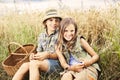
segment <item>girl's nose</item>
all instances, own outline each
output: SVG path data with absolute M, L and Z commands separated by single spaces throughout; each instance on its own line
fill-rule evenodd
M 69 30 L 68 33 L 68 35 L 71 35 L 72 34 Z

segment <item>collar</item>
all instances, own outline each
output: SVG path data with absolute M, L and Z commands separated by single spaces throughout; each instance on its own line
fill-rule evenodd
M 49 35 L 48 34 L 46 30 L 45 35 L 46 36 L 50 36 L 55 35 L 58 31 L 59 30 L 55 30 L 54 32 Z

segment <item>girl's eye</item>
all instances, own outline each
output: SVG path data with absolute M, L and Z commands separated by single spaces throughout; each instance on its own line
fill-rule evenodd
M 63 31 L 66 32 L 68 32 L 68 30 Z
M 71 30 L 71 32 L 74 32 L 74 30 Z

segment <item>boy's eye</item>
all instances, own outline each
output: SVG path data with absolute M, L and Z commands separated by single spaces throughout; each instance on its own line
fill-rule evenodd
M 56 22 L 58 22 L 57 18 L 55 21 Z
M 59 19 L 55 19 L 56 23 L 57 22 L 61 21 Z
M 59 22 L 59 19 L 49 19 L 49 21 L 52 21 Z
M 53 19 L 49 19 L 49 21 L 53 21 Z

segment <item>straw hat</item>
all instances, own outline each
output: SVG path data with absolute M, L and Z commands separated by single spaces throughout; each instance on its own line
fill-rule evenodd
M 60 20 L 62 19 L 60 15 L 59 15 L 57 10 L 55 9 L 50 9 L 46 11 L 43 19 L 43 23 L 48 19 L 53 17 L 57 17 L 61 19 Z

